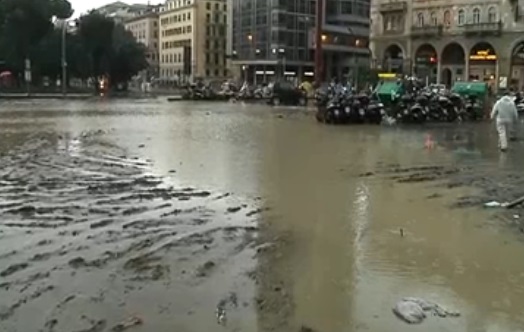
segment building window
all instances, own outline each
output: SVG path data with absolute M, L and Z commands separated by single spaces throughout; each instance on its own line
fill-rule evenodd
M 191 12 L 187 13 L 187 19 L 190 20 L 191 20 L 191 13 L 189 13 Z
M 461 8 L 458 12 L 457 22 L 459 26 L 461 26 L 465 24 L 465 11 L 462 9 Z
M 207 10 L 211 10 L 211 3 L 207 2 L 206 4 L 206 8 Z
M 219 75 L 219 70 L 217 69 L 215 69 L 214 73 L 217 78 Z
M 475 8 L 474 10 L 473 8 L 473 23 L 475 24 L 479 24 L 480 22 L 480 10 L 479 8 Z
M 208 13 L 206 15 L 206 22 L 208 22 L 209 23 L 211 19 L 211 15 Z
M 418 13 L 417 18 L 417 26 L 419 27 L 423 27 L 424 25 L 424 14 L 422 13 Z
M 215 3 L 215 10 L 217 11 L 221 10 L 219 8 L 219 4 L 217 3 Z
M 210 72 L 207 68 L 206 70 L 206 77 L 209 77 L 210 76 Z
M 497 11 L 495 7 L 490 7 L 488 11 L 488 22 L 493 23 L 497 21 Z
M 430 16 L 431 24 L 431 25 L 436 26 L 437 26 L 438 23 L 437 16 L 436 12 L 431 12 Z

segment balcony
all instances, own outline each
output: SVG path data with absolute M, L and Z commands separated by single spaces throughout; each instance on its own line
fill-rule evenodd
M 497 36 L 501 35 L 502 31 L 502 20 L 497 22 L 490 22 L 468 23 L 463 26 L 465 33 L 465 35 L 470 37 L 473 36 Z
M 383 3 L 379 4 L 379 10 L 381 13 L 402 12 L 406 12 L 407 10 L 407 2 L 403 1 L 399 1 L 401 2 L 391 2 Z
M 442 35 L 443 31 L 443 26 L 441 25 L 429 25 L 427 26 L 412 26 L 411 32 L 411 36 L 414 38 L 423 38 L 438 37 Z

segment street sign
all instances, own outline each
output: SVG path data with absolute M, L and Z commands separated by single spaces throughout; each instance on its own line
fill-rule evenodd
M 26 82 L 31 82 L 32 78 L 31 72 L 30 70 L 26 70 L 25 73 L 24 77 Z
M 26 82 L 31 82 L 32 78 L 31 71 L 31 63 L 30 59 L 25 59 L 25 68 L 24 77 Z
M 505 89 L 506 87 L 507 89 L 507 78 L 506 76 L 503 76 L 499 77 L 499 88 Z

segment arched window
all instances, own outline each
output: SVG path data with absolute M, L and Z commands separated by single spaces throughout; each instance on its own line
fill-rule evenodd
M 465 11 L 462 9 L 461 8 L 458 12 L 458 14 L 457 21 L 458 25 L 464 25 L 465 23 Z
M 478 8 L 474 8 L 473 11 L 473 24 L 479 24 L 480 22 L 480 9 Z
M 451 12 L 448 10 L 447 9 L 444 13 L 444 25 L 449 26 L 451 25 Z
M 431 25 L 436 26 L 438 23 L 437 15 L 436 12 L 431 12 L 430 17 Z
M 417 18 L 417 26 L 422 27 L 424 26 L 424 14 L 422 13 L 418 13 Z
M 494 7 L 490 7 L 488 11 L 488 22 L 493 23 L 497 21 L 497 9 Z

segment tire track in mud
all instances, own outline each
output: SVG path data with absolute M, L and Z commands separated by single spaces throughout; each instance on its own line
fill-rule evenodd
M 86 280 L 80 283 L 82 291 L 87 292 L 86 311 L 95 302 L 116 300 L 92 295 L 102 290 L 105 294 L 115 283 L 127 290 L 118 295 L 122 298 L 153 283 L 172 285 L 173 279 L 182 278 L 180 287 L 190 286 L 210 278 L 224 264 L 255 244 L 258 230 L 256 221 L 265 210 L 255 200 L 239 199 L 230 194 L 214 193 L 194 188 L 174 188 L 166 184 L 163 178 L 148 174 L 150 164 L 143 160 L 126 157 L 127 152 L 105 141 L 103 131 L 83 133 L 71 144 L 52 138 L 34 138 L 0 159 L 0 218 L 0 329 L 16 326 L 16 317 L 22 317 L 26 306 L 42 305 L 59 307 L 63 304 L 56 303 L 56 291 L 73 299 L 77 294 L 78 280 Z M 73 327 L 60 324 L 65 317 L 61 313 L 48 316 L 27 325 L 31 330 L 54 331 L 70 331 Z M 88 322 L 85 330 L 96 330 L 117 322 L 111 313 L 92 315 L 82 320 L 82 313 L 75 312 L 79 321 Z M 89 279 L 109 281 L 107 284 L 90 284 Z

